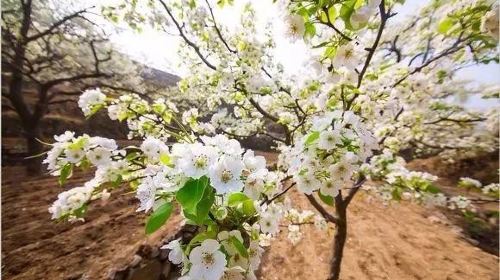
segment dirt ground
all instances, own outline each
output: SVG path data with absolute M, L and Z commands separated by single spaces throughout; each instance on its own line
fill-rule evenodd
M 417 205 L 402 203 L 385 206 L 364 193 L 359 193 L 350 206 L 348 212 L 348 236 L 342 266 L 341 279 L 389 279 L 393 280 L 406 279 L 444 279 L 449 280 L 498 279 L 498 257 L 487 253 L 467 242 L 459 228 L 450 224 L 444 215 Z M 284 227 L 279 239 L 266 251 L 261 270 L 261 280 L 273 280 L 326 279 L 329 269 L 329 263 L 333 246 L 333 228 L 327 232 L 318 230 L 312 225 L 302 225 L 304 237 L 295 247 L 286 238 L 287 231 Z M 313 210 L 304 196 L 294 191 L 292 196 L 295 207 Z
M 122 193 L 112 193 L 112 197 L 106 205 L 91 206 L 86 218 L 86 222 L 66 223 L 57 223 L 51 220 L 47 209 L 61 191 L 56 178 L 47 176 L 33 177 L 26 177 L 21 167 L 2 167 L 2 279 L 108 279 L 113 271 L 127 266 L 132 260 L 139 247 L 146 245 L 157 246 L 165 239 L 177 232 L 180 222 L 180 215 L 173 215 L 168 224 L 156 233 L 148 237 L 144 232 L 144 215 L 135 212 L 137 204 L 133 196 Z M 89 178 L 89 174 L 76 173 L 66 186 L 71 187 L 77 186 Z
M 2 167 L 2 279 L 108 279 L 112 271 L 117 270 L 130 264 L 139 247 L 146 245 L 157 246 L 165 239 L 177 232 L 180 227 L 180 216 L 174 214 L 163 229 L 148 238 L 144 233 L 144 215 L 135 212 L 137 205 L 134 197 L 123 192 L 113 194 L 107 205 L 90 207 L 85 223 L 56 223 L 51 220 L 47 209 L 61 190 L 55 178 L 47 176 L 35 177 L 26 177 L 20 167 Z M 340 279 L 448 279 L 498 279 L 498 257 L 483 251 L 471 243 L 458 227 L 439 211 L 405 203 L 385 206 L 361 191 L 351 205 L 348 214 L 349 223 L 348 236 Z M 282 231 L 281 236 L 265 253 L 261 269 L 262 280 L 327 279 L 333 238 L 333 228 L 326 232 L 320 231 L 309 225 L 304 225 L 304 239 L 294 246 L 286 239 L 286 227 Z M 310 207 L 304 196 L 294 192 L 291 197 L 296 207 L 306 209 Z M 88 174 L 77 173 L 69 182 L 68 187 L 76 186 L 88 179 Z

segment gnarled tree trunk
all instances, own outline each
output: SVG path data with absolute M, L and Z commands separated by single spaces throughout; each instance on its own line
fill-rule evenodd
M 347 208 L 348 202 L 342 200 L 342 196 L 338 195 L 335 199 L 335 206 L 338 219 L 336 223 L 336 230 L 334 238 L 333 257 L 331 264 L 330 273 L 328 280 L 338 280 L 340 275 L 341 270 L 341 266 L 344 248 L 347 237 Z
M 28 127 L 25 128 L 25 136 L 27 147 L 27 153 L 30 158 L 26 159 L 25 165 L 29 174 L 39 174 L 42 169 L 42 156 L 34 157 L 32 156 L 39 155 L 43 152 L 43 147 L 39 140 L 41 136 L 39 126 L 39 121 L 38 121 Z

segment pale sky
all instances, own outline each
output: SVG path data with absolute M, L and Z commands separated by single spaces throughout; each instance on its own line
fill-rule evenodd
M 150 66 L 181 76 L 181 77 L 187 74 L 185 69 L 179 67 L 180 62 L 176 52 L 178 44 L 181 40 L 179 36 L 167 34 L 148 27 L 144 28 L 143 32 L 139 33 L 127 28 L 123 25 L 122 31 L 112 36 L 111 40 L 119 47 L 121 51 L 130 55 L 135 59 Z M 280 27 L 275 25 L 273 28 L 278 37 L 275 37 L 276 45 L 275 56 L 277 61 L 282 63 L 285 69 L 299 69 L 308 56 L 308 50 L 305 44 L 299 40 L 295 43 L 292 43 L 281 34 Z M 479 83 L 496 84 L 500 84 L 500 65 L 496 64 L 474 66 L 462 70 L 457 74 L 457 78 L 472 79 Z M 256 25 L 262 28 L 271 20 L 277 16 L 278 11 L 272 0 L 260 0 L 252 2 L 257 3 L 253 5 L 258 17 Z M 230 28 L 235 26 L 239 23 L 238 12 L 234 11 L 241 11 L 243 6 L 248 1 L 242 0 L 236 0 L 234 6 L 223 10 L 214 9 L 218 21 Z M 400 4 L 397 10 L 398 15 L 390 20 L 399 20 L 403 19 L 414 11 L 418 11 L 420 6 L 424 5 L 430 0 L 407 0 L 403 7 Z M 468 107 L 479 109 L 490 107 L 492 106 L 491 101 L 485 101 L 479 98 L 474 98 L 467 102 Z

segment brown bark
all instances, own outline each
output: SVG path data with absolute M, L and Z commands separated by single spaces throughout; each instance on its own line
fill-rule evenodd
M 347 236 L 347 215 L 346 211 L 348 203 L 344 202 L 342 198 L 341 192 L 335 199 L 335 205 L 337 217 L 336 226 L 336 231 L 334 237 L 333 258 L 331 263 L 330 274 L 327 280 L 338 280 L 340 275 L 343 252 Z
M 41 136 L 39 126 L 39 122 L 37 122 L 28 128 L 24 128 L 26 133 L 25 136 L 27 147 L 28 156 L 33 156 L 41 154 L 43 151 L 43 147 L 39 140 Z M 25 165 L 29 174 L 39 174 L 42 169 L 42 157 L 35 157 L 33 158 L 26 159 Z

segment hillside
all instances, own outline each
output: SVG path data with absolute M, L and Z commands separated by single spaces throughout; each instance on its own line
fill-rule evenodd
M 65 100 L 65 102 L 54 104 L 49 106 L 48 111 L 41 124 L 42 137 L 46 140 L 51 141 L 53 135 L 58 135 L 69 129 L 79 134 L 86 133 L 90 135 L 96 135 L 104 137 L 119 139 L 126 139 L 128 132 L 126 125 L 109 119 L 105 112 L 99 112 L 87 121 L 77 104 L 78 95 L 72 95 L 59 98 L 55 100 Z M 6 98 L 2 98 L 2 138 L 19 138 L 24 134 L 17 113 L 9 107 L 11 107 Z M 141 74 L 146 83 L 154 87 L 170 87 L 175 86 L 180 79 L 178 76 L 156 69 L 145 66 L 142 66 L 143 70 Z M 6 162 L 15 162 L 25 156 L 24 139 L 18 139 L 21 141 L 17 143 L 18 148 L 13 151 L 2 144 L 2 159 Z M 28 84 L 24 94 L 24 98 L 31 107 L 36 101 L 38 97 L 32 88 L 34 86 Z M 8 77 L 8 73 L 3 73 L 2 85 L 3 95 L 6 95 Z M 66 86 L 55 90 L 67 91 L 71 91 L 70 87 Z

